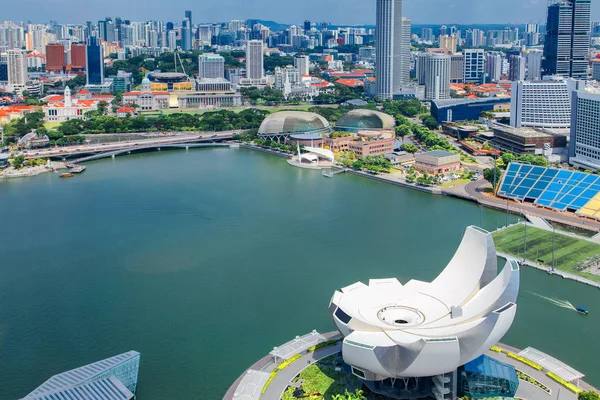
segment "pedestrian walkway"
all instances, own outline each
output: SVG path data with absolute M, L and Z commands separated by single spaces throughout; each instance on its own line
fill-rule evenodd
M 525 218 L 535 227 L 546 230 L 552 230 L 553 228 L 546 220 L 540 217 L 528 214 L 525 214 Z

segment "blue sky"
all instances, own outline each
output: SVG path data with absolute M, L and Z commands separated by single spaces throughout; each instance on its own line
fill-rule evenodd
M 254 18 L 273 20 L 283 23 L 299 23 L 307 19 L 314 21 L 328 21 L 335 24 L 374 24 L 375 0 L 190 0 L 144 0 L 140 1 L 108 0 L 1 0 L 8 3 L 2 7 L 2 20 L 30 20 L 36 22 L 45 22 L 51 19 L 66 23 L 70 22 L 74 23 L 89 20 L 96 21 L 107 16 L 120 16 L 125 19 L 136 20 L 180 20 L 185 9 L 192 9 L 194 16 L 194 22 L 207 22 Z M 545 19 L 546 0 L 404 0 L 404 14 L 415 23 L 455 23 L 459 24 L 494 23 L 509 24 L 534 22 L 539 23 Z M 600 20 L 600 0 L 593 0 L 592 20 L 596 21 Z

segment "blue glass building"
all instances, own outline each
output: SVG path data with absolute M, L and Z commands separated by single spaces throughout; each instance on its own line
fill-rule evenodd
M 488 356 L 483 355 L 478 358 L 464 365 L 460 374 L 460 387 L 461 395 L 471 398 L 486 398 L 495 397 L 514 398 L 519 385 L 518 378 L 515 367 L 498 361 Z
M 100 39 L 94 36 L 90 36 L 87 43 L 86 54 L 86 63 L 87 85 L 102 85 L 104 82 L 104 61 L 102 45 Z
M 136 393 L 139 369 L 140 353 L 131 351 L 53 376 L 23 399 L 24 400 L 87 399 L 129 400 L 134 398 Z
M 457 99 L 435 100 L 431 102 L 431 114 L 437 121 L 438 125 L 441 125 L 445 122 L 452 122 L 470 120 L 479 120 L 482 112 L 493 111 L 497 106 L 510 104 L 510 98 L 484 98 L 482 99 Z

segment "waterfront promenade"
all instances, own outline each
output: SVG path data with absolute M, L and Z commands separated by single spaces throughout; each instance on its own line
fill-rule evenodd
M 305 369 L 319 361 L 342 351 L 342 336 L 337 332 L 325 333 L 323 342 L 330 340 L 340 340 L 335 344 L 312 351 L 303 352 L 292 362 L 280 370 L 276 370 L 280 364 L 270 355 L 265 356 L 250 367 L 233 383 L 223 397 L 223 400 L 234 400 L 240 396 L 239 391 L 245 389 L 240 384 L 245 375 L 251 370 L 271 374 L 271 378 L 264 386 L 256 387 L 253 396 L 247 399 L 262 400 L 280 400 L 286 389 L 291 385 L 293 380 Z M 520 350 L 508 345 L 498 344 L 495 349 L 503 352 L 488 350 L 486 355 L 513 366 L 519 371 L 528 375 L 549 389 L 549 393 L 535 385 L 520 379 L 516 397 L 531 400 L 577 400 L 577 395 L 549 377 L 544 370 L 539 370 L 512 357 L 507 354 L 518 354 Z M 585 382 L 580 380 L 577 385 L 583 390 L 597 390 Z

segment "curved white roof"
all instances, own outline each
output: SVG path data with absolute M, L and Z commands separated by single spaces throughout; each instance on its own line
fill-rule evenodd
M 297 111 L 280 111 L 272 114 L 266 117 L 259 128 L 259 135 L 271 135 L 317 132 L 326 129 L 330 129 L 330 124 L 325 118 L 318 114 L 309 112 Z
M 458 250 L 444 271 L 431 283 L 412 280 L 403 286 L 397 279 L 370 280 L 368 286 L 360 282 L 335 292 L 330 305 L 330 312 L 337 327 L 344 336 L 343 357 L 347 363 L 363 371 L 367 380 L 380 380 L 388 378 L 423 377 L 448 373 L 478 357 L 503 337 L 514 321 L 519 285 L 519 264 L 510 259 L 501 273 L 497 275 L 497 257 L 491 234 L 475 227 L 468 227 Z
M 303 151 L 325 158 L 330 161 L 333 162 L 335 161 L 335 156 L 334 154 L 331 150 L 314 147 L 304 147 Z

